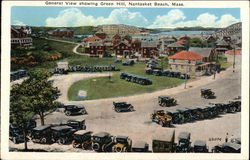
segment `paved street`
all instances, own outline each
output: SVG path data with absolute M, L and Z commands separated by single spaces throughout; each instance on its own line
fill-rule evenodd
M 223 143 L 225 139 L 226 133 L 229 133 L 229 139 L 232 135 L 235 137 L 240 137 L 241 129 L 240 131 L 241 126 L 240 121 L 241 117 L 241 113 L 229 114 L 221 115 L 217 118 L 178 125 L 173 128 L 166 128 L 150 121 L 150 115 L 154 109 L 162 109 L 167 110 L 192 106 L 204 107 L 210 102 L 227 102 L 240 95 L 241 91 L 240 84 L 241 83 L 240 78 L 241 76 L 240 71 L 240 60 L 241 56 L 236 56 L 236 67 L 234 73 L 232 67 L 231 67 L 217 75 L 214 80 L 212 76 L 199 78 L 186 84 L 188 89 L 184 89 L 184 84 L 174 88 L 161 90 L 155 92 L 138 95 L 123 97 L 102 99 L 98 100 L 78 101 L 67 101 L 66 97 L 64 92 L 60 99 L 63 102 L 73 104 L 84 105 L 89 115 L 72 116 L 68 117 L 59 111 L 54 112 L 47 116 L 45 120 L 46 124 L 53 123 L 59 123 L 64 122 L 69 119 L 86 119 L 87 130 L 95 131 L 93 132 L 106 131 L 114 135 L 125 135 L 129 136 L 134 140 L 143 140 L 148 142 L 151 150 L 152 140 L 152 136 L 159 134 L 163 134 L 171 130 L 175 129 L 176 136 L 175 140 L 177 141 L 178 134 L 182 131 L 186 131 L 191 132 L 191 141 L 193 142 L 198 139 L 207 141 L 210 150 L 215 145 L 219 143 Z M 117 113 L 112 110 L 112 101 L 125 101 L 130 103 L 134 106 L 136 111 L 132 112 Z M 158 105 L 157 98 L 160 95 L 170 95 L 176 98 L 178 102 L 177 106 L 167 108 L 163 108 Z M 215 93 L 217 99 L 202 99 L 200 96 L 200 89 L 204 87 L 211 88 Z M 79 151 L 69 146 L 62 146 L 55 144 L 49 146 L 45 146 L 45 148 L 59 148 L 64 151 Z M 65 82 L 57 85 L 60 90 L 60 87 L 64 88 L 63 91 L 66 91 L 65 88 L 69 87 Z M 37 147 L 42 146 L 31 142 L 30 142 L 29 146 Z M 222 140 L 213 141 L 209 141 L 209 138 L 217 138 Z M 232 60 L 231 56 L 228 60 Z

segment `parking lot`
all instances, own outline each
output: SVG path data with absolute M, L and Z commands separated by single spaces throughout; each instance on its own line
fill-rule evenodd
M 223 71 L 215 76 L 203 77 L 199 77 L 192 81 L 188 82 L 185 89 L 183 84 L 177 87 L 169 89 L 164 89 L 159 91 L 137 95 L 122 97 L 83 101 L 68 101 L 66 95 L 68 86 L 69 87 L 71 83 L 64 74 L 64 77 L 57 77 L 55 84 L 63 93 L 59 100 L 66 104 L 84 105 L 88 113 L 87 115 L 70 116 L 66 116 L 61 109 L 49 114 L 45 119 L 45 124 L 58 123 L 62 123 L 70 119 L 75 119 L 79 120 L 86 119 L 87 130 L 90 130 L 96 133 L 100 131 L 105 131 L 110 133 L 113 135 L 123 135 L 128 136 L 133 140 L 142 140 L 149 143 L 149 149 L 151 150 L 152 137 L 158 134 L 163 134 L 174 129 L 176 136 L 175 140 L 177 143 L 177 137 L 180 132 L 186 131 L 191 133 L 191 141 L 200 140 L 205 140 L 207 143 L 210 150 L 216 144 L 224 143 L 226 137 L 226 133 L 229 133 L 229 137 L 240 137 L 241 131 L 241 111 L 233 114 L 228 113 L 215 118 L 183 124 L 177 125 L 171 128 L 163 127 L 155 123 L 151 122 L 150 115 L 154 110 L 159 109 L 169 110 L 193 106 L 205 107 L 210 102 L 220 102 L 225 103 L 240 95 L 241 95 L 241 75 L 240 60 L 241 56 L 236 56 L 236 67 L 234 73 L 232 66 L 225 71 Z M 57 151 L 91 152 L 93 151 L 84 151 L 80 149 L 75 149 L 70 145 L 65 145 L 61 146 L 57 144 L 47 145 L 34 144 L 29 141 L 29 148 L 42 148 L 51 151 L 59 150 Z M 134 106 L 135 111 L 129 112 L 118 113 L 113 110 L 113 101 L 124 101 L 130 103 Z M 177 100 L 178 105 L 171 107 L 160 107 L 157 98 L 161 95 L 169 95 L 175 97 Z M 212 89 L 215 93 L 216 99 L 204 99 L 200 97 L 200 89 L 204 87 Z M 84 78 L 83 73 L 80 79 L 78 75 L 70 79 L 74 82 Z M 14 145 L 11 141 L 9 146 L 22 147 L 22 144 Z M 40 123 L 39 118 L 38 120 L 38 126 Z M 229 60 L 233 58 L 229 56 Z M 95 75 L 92 73 L 91 77 Z

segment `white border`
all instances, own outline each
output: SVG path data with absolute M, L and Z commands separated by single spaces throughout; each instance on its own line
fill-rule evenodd
M 9 152 L 8 131 L 9 107 L 10 82 L 9 84 L 10 72 L 10 28 L 11 6 L 46 6 L 44 1 L 3 1 L 2 6 L 2 40 L 1 69 L 1 125 L 1 159 L 25 159 L 23 160 L 31 159 L 79 159 L 105 159 L 109 160 L 114 159 L 133 159 L 137 160 L 141 159 L 145 160 L 150 159 L 155 159 L 159 160 L 168 159 L 223 159 L 231 160 L 240 159 L 248 159 L 249 145 L 249 108 L 249 1 L 172 1 L 183 3 L 185 7 L 176 7 L 170 6 L 165 8 L 241 8 L 242 34 L 242 101 L 241 124 L 242 150 L 241 154 L 183 154 L 163 153 L 159 154 L 153 153 L 140 154 L 132 153 L 125 154 L 105 153 L 68 153 L 24 153 L 19 152 L 17 153 Z M 153 3 L 155 1 L 138 1 L 141 2 L 149 2 Z M 104 1 L 107 2 L 111 2 L 115 3 L 117 1 Z M 103 1 L 91 1 L 99 3 Z M 57 5 L 48 5 L 51 6 L 59 6 Z M 77 3 L 81 1 L 73 1 Z M 167 1 L 165 2 L 171 3 L 171 1 Z M 78 8 L 82 6 L 74 6 Z M 151 7 L 143 7 L 147 9 Z M 121 7 L 119 6 L 111 6 L 114 7 Z M 162 0 L 157 2 L 163 2 Z M 67 7 L 64 4 L 63 7 Z M 158 8 L 164 8 L 163 6 Z

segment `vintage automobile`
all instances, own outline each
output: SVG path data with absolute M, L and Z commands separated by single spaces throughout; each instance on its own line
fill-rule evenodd
M 57 67 L 51 72 L 54 74 L 68 74 L 68 70 L 66 70 L 63 68 L 57 68 Z
M 234 101 L 229 101 L 228 106 L 228 112 L 232 113 L 236 112 L 240 112 L 241 110 L 241 101 L 239 100 L 232 100 Z
M 101 152 L 108 152 L 112 151 L 112 147 L 114 144 L 113 136 L 106 132 L 101 132 L 94 134 L 92 137 L 92 148 L 94 151 Z
M 124 72 L 121 72 L 120 75 L 120 79 L 123 79 L 130 82 L 137 83 L 143 85 L 151 85 L 152 83 L 153 82 L 146 77 L 143 77 L 141 76 L 128 73 Z
M 121 63 L 123 61 L 120 59 L 116 59 L 115 58 L 114 63 Z
M 205 141 L 200 140 L 196 140 L 194 143 L 193 148 L 193 152 L 200 153 L 208 153 L 208 148 Z
M 217 145 L 212 148 L 212 152 L 215 153 L 240 153 L 241 151 L 241 144 L 234 143 L 230 142 L 227 142 L 220 145 Z
M 175 140 L 175 131 L 173 130 L 167 130 L 169 131 L 165 131 L 167 132 L 163 134 L 158 132 L 153 136 L 155 137 L 152 137 L 152 152 L 175 152 L 176 150 L 177 143 L 176 145 Z
M 173 124 L 177 124 L 181 123 L 181 119 L 182 119 L 180 114 L 179 111 L 175 110 L 168 110 L 170 111 L 166 111 L 166 114 L 171 117 L 172 117 L 172 122 Z
M 202 108 L 202 112 L 203 112 L 204 119 L 209 119 L 215 116 L 213 116 L 212 108 L 209 106 L 205 106 L 207 107 Z
M 19 143 L 23 143 L 25 139 L 24 140 L 24 136 L 22 132 L 17 126 L 18 125 L 10 124 L 9 127 L 9 138 L 12 142 L 13 140 L 13 143 L 17 144 Z
M 67 125 L 73 128 L 73 129 L 80 130 L 86 130 L 85 120 L 68 120 L 66 124 Z
M 208 99 L 215 98 L 215 93 L 210 89 L 206 88 L 202 88 L 201 91 L 201 97 Z
M 152 122 L 155 122 L 159 124 L 163 127 L 170 127 L 172 124 L 172 117 L 168 115 L 163 111 L 165 110 L 154 110 L 153 114 L 151 114 L 151 118 Z
M 128 136 L 116 136 L 114 139 L 114 143 L 115 143 L 112 148 L 112 151 L 115 152 L 126 152 L 131 151 L 132 141 Z
M 190 114 L 191 117 L 189 118 L 191 118 L 190 121 L 199 120 L 205 119 L 204 118 L 204 114 L 203 116 L 202 108 L 196 107 L 185 107 L 189 110 Z
M 190 79 L 190 76 L 188 74 L 184 73 L 182 73 L 179 78 L 182 79 Z
M 135 63 L 134 60 L 126 60 L 128 61 L 124 61 L 123 60 L 122 65 L 126 66 L 130 66 L 134 64 Z
M 191 122 L 192 120 L 192 116 L 190 110 L 187 108 L 180 108 L 182 109 L 177 109 L 178 112 L 179 110 L 180 116 L 180 123 L 182 123 Z
M 147 143 L 143 141 L 135 141 L 137 142 L 133 142 L 131 150 L 133 152 L 148 152 L 149 147 L 148 143 Z
M 24 77 L 27 77 L 28 75 L 27 71 L 23 69 L 18 69 L 20 70 L 12 71 L 10 74 L 10 80 L 13 81 L 17 80 Z
M 31 140 L 35 143 L 40 143 L 45 144 L 52 143 L 52 136 L 51 125 L 41 125 L 43 126 L 39 126 L 33 129 L 31 133 Z
M 87 112 L 84 106 L 69 105 L 65 105 L 65 110 L 64 111 L 65 115 L 70 116 L 70 115 L 81 114 L 87 114 Z
M 71 141 L 73 137 L 73 135 L 76 130 L 69 126 L 65 125 L 63 126 L 59 126 L 51 127 L 52 135 L 52 141 L 55 142 L 59 143 L 60 144 L 66 144 L 70 142 L 71 142 Z
M 215 105 L 217 108 L 219 114 L 224 114 L 228 112 L 228 104 L 220 103 L 216 103 L 212 104 L 214 103 L 208 103 L 211 105 Z
M 181 132 L 178 137 L 178 144 L 176 150 L 178 152 L 190 152 L 191 148 L 191 144 L 190 139 L 191 133 L 187 132 Z
M 165 96 L 159 96 L 158 98 L 158 102 L 160 106 L 164 107 L 167 106 L 167 107 L 176 105 L 177 103 L 177 99 L 176 101 L 173 97 Z
M 113 102 L 113 110 L 115 110 L 117 112 L 130 111 L 134 111 L 134 107 L 130 104 L 129 104 L 126 102 Z
M 241 138 L 232 138 L 230 142 L 232 143 L 241 144 Z
M 75 148 L 81 148 L 87 150 L 85 149 L 90 149 L 92 144 L 92 137 L 91 137 L 93 132 L 91 131 L 81 130 L 76 131 L 73 135 L 72 146 Z

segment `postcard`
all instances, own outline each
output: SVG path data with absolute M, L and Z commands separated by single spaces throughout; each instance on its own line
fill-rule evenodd
M 2 21 L 1 84 L 1 159 L 143 159 L 232 159 L 237 160 L 248 159 L 249 149 L 249 55 L 249 1 L 142 1 L 124 0 L 122 1 L 3 1 L 2 9 L 3 13 Z

